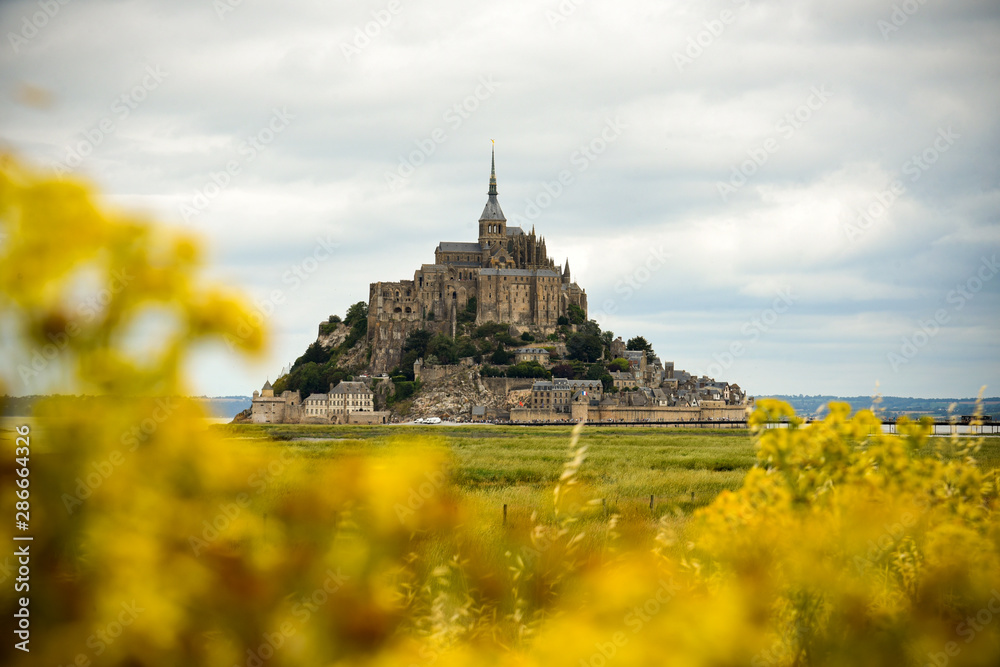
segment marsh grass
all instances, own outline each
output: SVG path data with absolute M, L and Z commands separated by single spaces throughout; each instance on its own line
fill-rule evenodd
M 571 427 L 437 426 L 428 427 L 308 425 L 221 425 L 213 427 L 227 437 L 284 443 L 300 456 L 319 459 L 358 456 L 389 456 L 411 446 L 414 438 L 447 448 L 452 456 L 451 479 L 465 494 L 484 503 L 490 510 L 484 514 L 502 517 L 502 505 L 508 504 L 508 523 L 515 523 L 518 516 L 551 507 L 551 489 L 562 473 Z M 711 502 L 722 491 L 739 489 L 747 471 L 755 465 L 755 447 L 748 431 L 613 428 L 596 426 L 584 428 L 580 442 L 589 448 L 578 478 L 594 499 L 605 499 L 608 511 L 629 518 L 654 520 L 667 513 L 688 513 Z M 1000 438 L 988 438 L 975 456 L 985 471 L 1000 468 Z M 652 513 L 649 508 L 649 495 L 654 496 Z

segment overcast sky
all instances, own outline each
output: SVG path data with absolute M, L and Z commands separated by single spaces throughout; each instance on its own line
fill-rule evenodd
M 152 2 L 39 0 L 0 3 L 0 141 L 29 161 L 87 177 L 113 202 L 203 234 L 210 246 L 214 276 L 240 286 L 268 311 L 275 340 L 266 362 L 248 365 L 221 345 L 203 349 L 193 370 L 198 394 L 249 394 L 305 350 L 322 320 L 367 297 L 370 281 L 410 279 L 440 241 L 474 241 L 488 186 L 491 139 L 496 141 L 499 199 L 510 224 L 534 225 L 558 262 L 568 257 L 574 278 L 588 293 L 591 318 L 625 338 L 641 334 L 679 368 L 739 383 L 752 394 L 874 394 L 944 397 L 999 394 L 1000 255 L 1000 4 L 986 0 L 839 0 L 725 0 L 627 3 L 604 0 L 474 2 L 193 0 Z

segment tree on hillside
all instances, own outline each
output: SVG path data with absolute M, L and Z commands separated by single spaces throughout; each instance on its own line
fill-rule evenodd
M 637 336 L 627 340 L 626 349 L 630 351 L 642 351 L 644 350 L 651 354 L 654 351 L 651 345 L 643 336 Z
M 433 336 L 430 331 L 423 329 L 417 329 L 408 334 L 403 347 L 404 352 L 416 351 L 421 358 L 427 353 L 427 347 Z
M 426 350 L 428 355 L 433 355 L 437 357 L 439 363 L 447 365 L 457 363 L 458 359 L 456 340 L 445 334 L 439 333 L 432 338 L 427 345 Z
M 329 388 L 324 379 L 320 366 L 313 362 L 307 362 L 298 367 L 290 374 L 287 385 L 289 390 L 298 391 L 303 399 L 314 393 L 326 393 Z
M 568 308 L 568 317 L 571 324 L 578 325 L 584 323 L 586 320 L 586 314 L 582 308 L 575 304 L 570 304 Z
M 457 324 L 470 324 L 475 321 L 477 313 L 477 297 L 470 297 L 468 300 L 465 308 L 457 314 Z
M 620 357 L 613 360 L 607 364 L 608 371 L 626 372 L 630 369 L 630 364 L 628 360 Z
M 349 327 L 354 328 L 362 319 L 367 323 L 368 307 L 367 303 L 363 301 L 360 301 L 349 307 L 343 322 Z
M 507 367 L 506 376 L 512 378 L 536 378 L 551 379 L 553 375 L 536 361 L 528 361 Z
M 514 355 L 506 351 L 502 345 L 498 345 L 496 349 L 490 357 L 490 362 L 499 365 L 506 365 L 512 362 L 514 358 Z
M 551 372 L 553 377 L 573 379 L 574 375 L 574 370 L 573 366 L 567 363 L 562 363 L 552 367 Z
M 608 372 L 604 365 L 600 363 L 594 363 L 589 368 L 584 379 L 594 380 L 598 380 Z
M 485 338 L 492 337 L 500 333 L 508 331 L 509 327 L 505 324 L 493 322 L 487 322 L 475 328 L 473 335 L 472 333 L 473 338 Z
M 313 342 L 307 349 L 305 353 L 297 359 L 293 365 L 293 369 L 297 368 L 307 363 L 324 364 L 330 359 L 334 351 L 334 348 L 326 348 L 317 342 Z
M 569 336 L 566 343 L 569 358 L 589 363 L 597 361 L 601 358 L 603 351 L 603 346 L 599 336 L 597 335 L 585 333 L 577 333 Z

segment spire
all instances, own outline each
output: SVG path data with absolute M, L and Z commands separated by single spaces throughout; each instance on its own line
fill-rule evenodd
M 495 170 L 495 147 L 493 148 L 491 160 L 491 175 L 488 195 L 488 201 L 480 218 L 480 222 L 487 221 L 501 221 L 506 222 L 506 219 L 501 209 L 497 199 L 497 190 Z
M 570 277 L 570 269 L 568 259 L 567 257 L 565 264 L 565 268 L 563 274 L 563 276 L 567 278 Z
M 493 142 L 493 146 L 491 160 L 491 174 L 488 195 L 493 196 L 498 195 L 495 170 L 495 141 L 491 140 Z

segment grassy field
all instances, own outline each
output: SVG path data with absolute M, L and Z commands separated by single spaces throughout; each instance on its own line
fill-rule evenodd
M 452 459 L 451 478 L 471 501 L 480 505 L 486 515 L 502 516 L 503 505 L 508 505 L 508 523 L 526 523 L 534 511 L 544 520 L 551 507 L 551 492 L 569 456 L 570 427 L 426 426 L 225 425 L 215 427 L 230 437 L 285 443 L 302 456 L 323 458 L 356 455 L 383 455 L 411 446 L 416 438 L 449 449 Z M 653 429 L 587 426 L 579 442 L 588 446 L 587 458 L 578 475 L 595 501 L 595 518 L 607 512 L 620 514 L 624 522 L 652 522 L 667 514 L 682 516 L 711 502 L 722 490 L 737 489 L 755 461 L 754 444 L 747 430 Z M 978 457 L 984 469 L 1000 467 L 1000 438 L 988 438 Z M 653 510 L 648 506 L 653 495 Z

